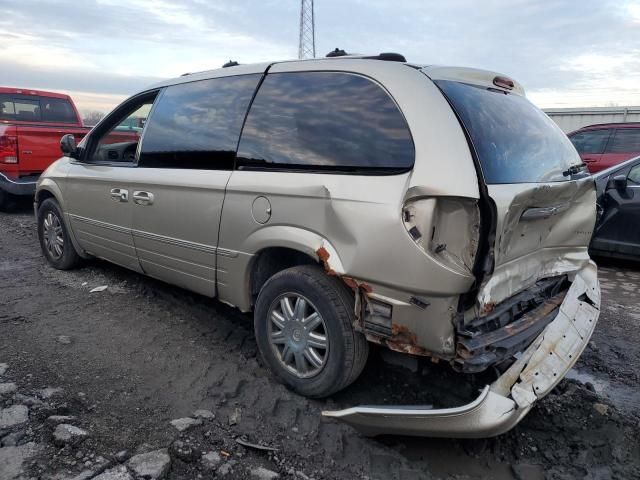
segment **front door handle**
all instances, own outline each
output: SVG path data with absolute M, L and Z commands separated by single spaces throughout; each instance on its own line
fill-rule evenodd
M 119 188 L 112 188 L 110 191 L 110 195 L 113 201 L 126 202 L 128 201 L 128 190 Z
M 149 205 L 153 204 L 154 200 L 154 196 L 152 193 L 144 191 L 134 191 L 133 198 L 135 203 L 141 205 Z

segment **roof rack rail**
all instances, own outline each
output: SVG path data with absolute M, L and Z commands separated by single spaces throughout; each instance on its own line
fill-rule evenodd
M 326 55 L 327 58 L 339 57 L 348 55 L 346 51 L 342 49 L 336 48 L 335 49 L 327 54 Z
M 369 59 L 373 59 L 377 60 L 388 61 L 405 62 L 407 61 L 404 55 L 398 53 L 390 52 L 383 52 L 378 55 L 374 56 L 367 56 L 362 58 Z
M 180 75 L 182 77 L 187 76 L 191 74 L 191 72 L 186 72 L 188 73 L 184 73 Z
M 238 62 L 231 60 L 230 60 L 221 66 L 223 67 L 221 68 L 226 68 L 236 66 L 240 65 L 239 64 Z

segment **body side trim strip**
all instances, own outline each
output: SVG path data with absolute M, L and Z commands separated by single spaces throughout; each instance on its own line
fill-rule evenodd
M 134 235 L 134 237 L 143 238 L 160 242 L 174 245 L 193 250 L 234 258 L 238 256 L 241 252 L 220 248 L 210 246 L 166 236 L 124 227 L 101 221 L 88 218 L 73 214 L 68 214 L 72 219 L 81 222 L 122 233 Z

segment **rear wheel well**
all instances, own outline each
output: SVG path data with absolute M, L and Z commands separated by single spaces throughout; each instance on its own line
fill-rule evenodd
M 271 247 L 263 250 L 257 254 L 256 258 L 253 262 L 250 275 L 250 280 L 251 302 L 254 304 L 261 289 L 268 279 L 280 271 L 296 266 L 305 265 L 318 265 L 319 261 L 309 255 L 294 249 L 283 247 Z

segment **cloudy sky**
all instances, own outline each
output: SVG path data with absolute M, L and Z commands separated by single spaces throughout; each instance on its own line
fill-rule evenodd
M 502 72 L 522 81 L 531 99 L 541 107 L 640 105 L 640 0 L 446 0 L 315 0 L 317 54 L 322 55 L 336 47 L 359 53 L 401 52 L 412 62 L 480 67 Z M 161 0 L 86 0 L 64 1 L 42 0 L 0 0 L 0 86 L 13 86 L 64 91 L 72 94 L 81 110 L 109 110 L 122 99 L 158 79 L 218 67 L 230 59 L 245 63 L 297 57 L 299 0 L 186 0 L 173 2 Z

